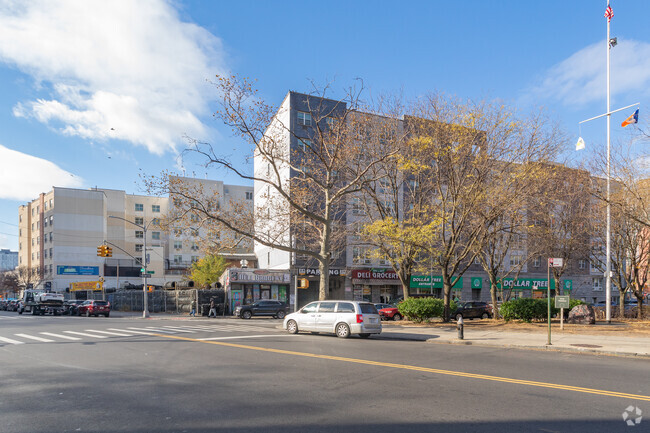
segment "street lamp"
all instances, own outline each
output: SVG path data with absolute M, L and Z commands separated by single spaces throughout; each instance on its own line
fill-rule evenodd
M 146 241 L 147 237 L 147 229 L 153 220 L 148 223 L 150 224 L 143 224 L 141 225 L 126 219 L 117 216 L 109 215 L 108 218 L 112 218 L 121 220 L 129 223 L 143 230 L 143 234 L 144 240 L 143 248 L 142 267 L 143 271 L 142 275 L 143 285 L 143 318 L 149 318 L 148 305 L 147 280 L 146 280 L 148 276 L 147 269 L 146 251 L 147 251 Z

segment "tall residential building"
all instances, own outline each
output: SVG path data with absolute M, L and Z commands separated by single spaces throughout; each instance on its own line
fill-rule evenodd
M 18 265 L 38 270 L 38 285 L 56 291 L 64 291 L 74 282 L 105 280 L 104 287 L 111 288 L 122 287 L 126 284 L 141 284 L 141 268 L 144 259 L 151 274 L 147 284 L 162 285 L 167 282 L 182 280 L 182 272 L 203 255 L 196 246 L 202 233 L 189 232 L 181 237 L 173 233 L 167 234 L 161 227 L 161 221 L 167 215 L 170 205 L 170 197 L 162 197 L 128 194 L 124 191 L 96 188 L 88 190 L 54 187 L 52 191 L 45 193 L 25 205 L 19 206 L 19 242 Z M 219 181 L 181 178 L 189 182 L 199 182 L 208 189 L 217 187 L 221 191 L 252 198 L 252 187 L 225 185 Z M 112 247 L 112 258 L 97 257 L 97 247 L 105 243 Z M 244 258 L 251 259 L 252 250 L 240 252 Z
M 362 299 L 374 302 L 388 301 L 402 295 L 402 287 L 388 260 L 371 253 L 372 246 L 365 245 L 354 226 L 364 220 L 363 192 L 349 197 L 336 230 L 347 233 L 344 243 L 332 255 L 329 294 L 331 298 Z M 298 166 L 305 147 L 313 144 L 332 119 L 336 122 L 337 114 L 346 110 L 345 102 L 326 99 L 290 91 L 286 96 L 266 132 L 267 137 L 274 146 L 274 151 L 287 155 L 294 167 Z M 285 164 L 274 167 L 279 170 L 275 173 L 264 155 L 256 153 L 254 157 L 254 172 L 257 179 L 254 184 L 256 208 L 267 213 L 260 221 L 255 221 L 257 233 L 273 233 L 274 239 L 287 245 L 300 243 L 300 227 L 277 203 L 282 201 L 265 180 L 274 175 L 283 181 L 289 194 L 293 194 L 291 180 L 299 175 Z M 309 288 L 298 291 L 298 306 L 318 298 L 319 286 L 318 264 L 315 260 L 255 243 L 255 251 L 261 268 L 292 271 L 295 276 L 305 277 L 310 281 Z M 602 286 L 603 276 L 590 264 L 588 257 L 572 258 L 569 268 L 562 278 L 562 287 L 575 297 L 590 302 L 602 301 L 604 294 Z M 504 281 L 510 296 L 538 296 L 547 283 L 545 257 L 540 256 L 524 266 L 515 282 L 513 277 Z M 452 296 L 462 300 L 490 301 L 489 279 L 477 261 L 455 283 Z M 409 285 L 409 293 L 426 293 L 440 297 L 442 290 L 441 271 L 430 269 L 420 275 L 413 275 Z M 516 242 L 504 266 L 510 268 L 518 266 L 527 252 L 526 238 Z M 368 113 L 359 114 L 382 122 L 381 118 Z M 406 117 L 398 120 L 401 128 L 410 120 Z M 405 206 L 403 196 L 398 206 Z M 362 130 L 358 138 L 364 139 Z M 420 268 L 428 268 L 425 263 Z
M 14 251 L 10 251 L 9 249 L 0 249 L 0 272 L 4 271 L 13 270 L 18 266 L 18 252 Z

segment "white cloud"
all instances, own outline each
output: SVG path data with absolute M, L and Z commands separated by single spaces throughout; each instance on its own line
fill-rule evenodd
M 203 135 L 206 128 L 198 117 L 207 114 L 207 97 L 211 94 L 207 79 L 222 71 L 223 58 L 220 40 L 198 25 L 181 21 L 175 8 L 165 0 L 38 0 L 26 2 L 9 0 L 0 0 L 0 61 L 10 64 L 33 77 L 40 91 L 50 90 L 50 94 L 40 99 L 18 102 L 14 108 L 15 116 L 32 117 L 65 133 L 89 139 L 121 139 L 145 147 L 156 155 L 175 149 L 184 134 Z
M 55 184 L 58 187 L 80 187 L 84 184 L 82 179 L 62 169 L 52 162 L 7 148 L 0 144 L 0 158 L 3 168 L 0 172 L 0 199 L 20 200 L 25 201 L 34 199 L 42 192 L 49 192 Z
M 595 44 L 591 45 L 582 49 L 546 71 L 533 87 L 529 88 L 524 98 L 537 101 L 542 100 L 554 100 L 570 106 L 581 106 L 598 101 L 603 101 L 606 97 L 606 61 L 605 40 Z M 650 82 L 650 43 L 631 40 L 619 40 L 617 46 L 610 50 L 610 64 L 611 72 L 610 83 L 612 96 L 626 94 L 634 91 L 635 96 L 647 95 Z

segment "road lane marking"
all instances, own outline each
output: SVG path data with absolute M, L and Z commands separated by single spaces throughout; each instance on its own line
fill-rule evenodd
M 0 337 L 0 341 L 6 342 L 6 343 L 18 345 L 19 344 L 26 344 L 23 342 L 19 341 L 3 337 Z
M 97 333 L 110 335 L 115 336 L 122 336 L 129 337 L 133 335 L 129 334 L 120 333 L 105 331 L 88 329 L 85 331 Z
M 126 332 L 134 334 L 145 335 L 154 335 L 154 333 L 150 332 L 137 331 L 135 330 L 127 329 L 107 328 L 107 329 L 111 331 Z
M 20 334 L 13 334 L 16 336 L 23 338 L 31 339 L 36 341 L 43 342 L 54 342 L 54 340 L 42 338 L 41 337 L 33 336 L 26 334 L 18 333 Z
M 108 338 L 107 336 L 92 334 L 85 333 L 73 331 L 63 331 L 63 332 L 76 335 L 87 336 L 95 338 L 99 338 L 101 339 Z
M 287 337 L 287 334 L 264 334 L 262 335 L 253 335 L 239 336 L 217 337 L 206 338 L 198 339 L 200 341 L 210 341 L 219 340 L 238 339 L 255 338 L 274 337 L 283 336 Z
M 159 337 L 217 345 L 242 349 L 287 355 L 329 360 L 391 368 L 453 376 L 515 384 L 529 386 L 577 392 L 620 398 L 641 400 L 642 401 L 650 401 L 650 395 L 640 395 L 604 390 L 595 389 L 559 384 L 541 382 L 503 377 L 478 374 L 416 366 L 403 364 L 398 364 L 335 356 L 292 351 L 280 349 L 266 348 L 233 343 L 214 341 L 208 341 L 180 336 L 162 335 L 158 335 Z
M 153 331 L 165 333 L 174 334 L 176 331 L 161 329 L 163 328 L 147 327 L 145 328 L 128 328 L 131 329 L 140 329 L 153 332 Z
M 47 332 L 40 332 L 40 334 L 46 335 L 59 338 L 76 341 L 81 340 L 81 339 L 77 337 L 73 337 L 64 335 Z

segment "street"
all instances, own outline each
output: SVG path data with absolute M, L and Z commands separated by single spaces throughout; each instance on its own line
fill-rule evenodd
M 0 311 L 0 357 L 2 389 L 0 431 L 7 432 L 349 432 L 516 431 L 575 432 L 650 431 L 650 361 L 643 359 L 533 351 L 488 347 L 441 345 L 379 337 L 342 339 L 327 335 L 289 334 L 278 328 L 282 321 L 270 319 L 194 319 L 173 317 L 148 320 L 132 317 L 103 318 L 27 316 Z M 629 405 L 643 410 L 643 419 L 630 430 L 622 415 Z

